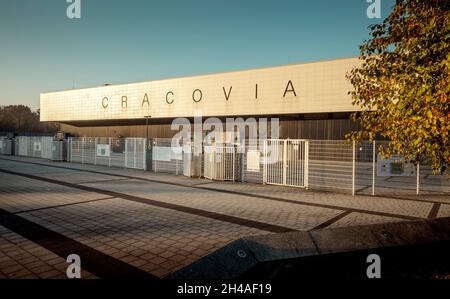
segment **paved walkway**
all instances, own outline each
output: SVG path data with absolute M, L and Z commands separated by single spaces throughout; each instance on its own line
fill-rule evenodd
M 389 198 L 306 191 L 301 189 L 242 183 L 224 183 L 135 170 L 47 161 L 38 159 L 11 157 L 0 157 L 0 277 L 64 277 L 67 254 L 78 253 L 82 258 L 83 278 L 120 276 L 156 278 L 165 276 L 234 240 L 244 236 L 287 232 L 297 230 L 309 230 L 343 226 L 400 221 L 450 216 L 450 197 Z

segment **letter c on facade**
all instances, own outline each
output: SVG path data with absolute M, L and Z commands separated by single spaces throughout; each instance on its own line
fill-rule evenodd
M 166 100 L 167 104 L 172 104 L 174 101 L 174 93 L 172 91 L 168 91 L 170 92 L 167 92 L 166 96 Z M 172 96 L 170 100 L 169 98 L 169 94 Z

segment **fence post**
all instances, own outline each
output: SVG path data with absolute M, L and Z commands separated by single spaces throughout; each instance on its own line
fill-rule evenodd
M 134 155 L 133 153 L 134 159 L 134 168 L 137 168 L 137 138 L 134 138 Z
M 156 174 L 157 170 L 157 162 L 156 158 L 154 161 L 153 158 L 153 152 L 152 154 L 152 165 L 154 162 L 154 166 L 153 170 Z M 152 141 L 153 143 L 153 148 L 155 151 L 155 147 L 157 147 L 158 139 L 156 138 Z
M 124 161 L 125 163 L 124 168 L 127 168 L 128 166 L 128 138 L 124 138 L 125 144 L 125 161 Z
M 418 162 L 416 169 L 417 167 L 417 171 L 415 172 L 417 172 L 416 187 L 416 195 L 419 195 L 420 183 L 420 165 Z
M 249 148 L 244 146 L 244 148 L 240 147 L 239 150 L 240 152 L 238 156 L 238 162 L 239 162 L 238 166 L 240 170 L 240 174 L 241 178 L 240 177 L 241 182 L 245 182 L 246 177 L 245 176 L 246 158 L 248 150 L 248 149 Z
M 72 137 L 69 137 L 69 148 L 70 160 L 69 160 L 72 164 L 73 160 L 73 141 Z
M 263 184 L 265 184 L 267 180 L 267 140 L 264 140 L 263 149 L 263 180 Z
M 305 163 L 304 168 L 305 166 L 305 174 L 304 181 L 306 190 L 308 189 L 309 183 L 309 141 L 305 141 Z
M 373 158 L 372 165 L 373 169 L 372 170 L 372 196 L 376 195 L 375 194 L 375 178 L 376 168 L 375 170 L 376 164 L 376 142 L 377 141 L 373 140 L 373 151 L 372 160 Z
M 352 196 L 356 195 L 355 194 L 355 165 L 356 143 L 354 139 L 353 142 L 353 148 L 352 155 L 353 153 L 352 170 Z
M 97 137 L 95 137 L 94 140 L 94 165 L 96 165 L 97 159 Z
M 233 144 L 232 151 L 233 149 L 232 154 L 232 164 L 233 178 L 233 182 L 235 182 L 235 148 Z
M 216 158 L 216 145 L 214 144 L 211 151 L 211 158 L 212 162 L 210 164 L 210 170 L 211 178 L 212 180 L 217 179 L 217 175 Z
M 112 141 L 110 136 L 109 139 L 109 153 L 108 162 L 108 166 L 111 167 L 111 163 L 112 147 Z
M 143 168 L 146 172 L 147 168 L 146 158 L 147 142 L 147 138 L 145 138 L 143 144 Z
M 84 164 L 84 153 L 85 141 L 85 137 L 82 137 L 82 164 Z
M 284 140 L 283 143 L 283 185 L 286 185 L 287 181 L 286 182 L 287 170 L 287 140 Z

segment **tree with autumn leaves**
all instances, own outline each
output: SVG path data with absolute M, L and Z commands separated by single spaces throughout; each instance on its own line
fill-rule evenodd
M 388 146 L 380 149 L 383 156 L 400 155 L 412 163 L 430 164 L 434 171 L 449 174 L 450 166 L 450 107 L 449 103 L 450 85 L 449 71 L 450 67 L 450 0 L 398 0 L 391 13 L 381 24 L 369 26 L 371 38 L 363 43 L 360 48 L 361 65 L 351 70 L 347 75 L 354 88 L 350 93 L 353 99 L 353 104 L 362 109 L 351 117 L 360 124 L 360 130 L 349 134 L 348 138 L 355 140 L 382 138 L 390 141 Z

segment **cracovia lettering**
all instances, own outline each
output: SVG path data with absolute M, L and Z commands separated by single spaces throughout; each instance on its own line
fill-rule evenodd
M 179 285 L 177 289 L 177 293 L 180 294 L 201 294 L 205 296 L 209 296 L 211 290 L 211 286 L 209 286 L 203 285 L 205 286 L 199 285 L 189 285 L 186 283 L 183 284 L 185 285 Z
M 287 84 L 286 88 L 284 92 L 283 97 L 286 97 L 286 94 L 289 92 L 293 92 L 294 96 L 296 96 L 296 93 L 293 85 L 291 80 L 289 80 Z
M 295 97 L 297 96 L 292 80 L 288 80 L 283 94 L 283 98 L 285 98 L 291 94 Z M 196 103 L 201 102 L 203 98 L 203 93 L 201 89 L 194 89 L 191 95 L 192 100 Z M 222 86 L 222 90 L 224 95 L 225 101 L 229 101 L 233 90 L 233 86 L 229 86 L 228 90 L 225 86 Z M 175 95 L 173 91 L 168 91 L 165 95 L 165 100 L 168 105 L 173 104 L 175 99 Z M 141 103 L 141 107 L 145 106 L 150 107 L 150 97 L 148 92 L 143 95 Z M 124 109 L 128 108 L 128 98 L 126 95 L 122 95 L 120 103 L 122 108 Z M 107 109 L 109 106 L 109 98 L 104 96 L 101 100 L 101 104 L 103 109 Z M 259 84 L 255 84 L 254 96 L 257 100 L 259 97 Z
M 225 96 L 226 101 L 228 101 L 231 94 L 232 88 L 232 86 L 230 86 L 228 93 L 228 95 L 225 89 L 225 87 L 223 87 L 223 91 Z
M 128 100 L 127 96 L 122 96 L 122 98 L 121 102 L 122 108 L 127 108 L 127 100 Z
M 105 110 L 108 106 L 108 98 L 106 97 L 105 96 L 102 100 L 102 106 Z
M 193 91 L 192 98 L 194 102 L 200 102 L 202 99 L 202 91 L 200 89 L 196 89 Z
M 168 104 L 172 104 L 174 101 L 174 93 L 171 91 L 170 91 L 166 93 L 166 103 Z
M 147 106 L 151 106 L 150 105 L 147 93 L 145 93 L 145 94 L 142 101 L 141 106 L 142 107 L 144 107 L 144 103 L 147 103 Z

